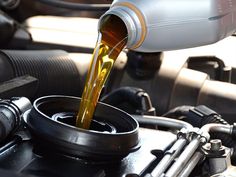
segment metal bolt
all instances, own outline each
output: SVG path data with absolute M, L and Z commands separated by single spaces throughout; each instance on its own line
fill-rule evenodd
M 220 139 L 213 139 L 215 140 L 210 140 L 210 144 L 211 146 L 210 150 L 215 151 L 219 151 L 221 148 L 222 147 L 222 143 Z

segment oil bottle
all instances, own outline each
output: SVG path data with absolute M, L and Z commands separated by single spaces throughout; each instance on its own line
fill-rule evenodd
M 194 47 L 214 43 L 232 34 L 236 31 L 236 0 L 114 0 L 110 8 L 100 19 L 100 23 L 103 24 L 104 19 L 107 15 L 112 14 L 120 18 L 125 23 L 128 33 L 127 48 L 142 52 L 155 52 L 179 49 Z

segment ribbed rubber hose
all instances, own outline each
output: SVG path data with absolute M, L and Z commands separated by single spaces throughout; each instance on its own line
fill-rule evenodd
M 80 96 L 81 95 L 83 86 L 80 84 L 82 83 L 80 74 L 74 61 L 70 57 L 67 52 L 60 50 L 42 50 L 36 51 L 6 50 L 2 50 L 0 53 L 0 62 L 2 67 L 0 67 L 0 81 L 3 82 L 13 78 L 18 77 L 24 75 L 29 75 L 37 78 L 39 83 L 36 95 L 33 96 L 36 98 L 44 95 L 57 94 L 67 95 Z

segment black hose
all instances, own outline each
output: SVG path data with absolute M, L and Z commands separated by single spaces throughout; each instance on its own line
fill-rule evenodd
M 182 105 L 184 106 L 181 106 L 174 108 L 170 110 L 166 113 L 161 116 L 166 117 L 175 118 L 177 119 L 182 116 L 188 114 L 190 109 L 194 107 L 192 106 Z
M 22 114 L 24 113 L 32 107 L 31 103 L 27 98 L 23 97 L 19 98 L 13 98 L 9 100 L 1 100 L 0 103 L 0 142 L 2 142 L 8 137 L 14 133 L 22 124 Z M 0 153 L 2 149 L 0 147 Z
M 138 92 L 144 91 L 143 90 L 138 88 L 132 87 L 121 87 L 102 97 L 100 101 L 101 101 L 114 106 L 117 106 L 125 102 L 126 102 L 130 103 L 133 107 L 138 108 L 139 108 L 140 104 L 139 100 L 137 96 Z
M 70 9 L 72 10 L 76 10 L 93 11 L 106 11 L 110 8 L 110 4 L 89 4 L 79 3 L 67 2 L 60 0 L 38 0 L 39 2 L 52 6 L 60 8 Z
M 25 75 L 29 75 L 38 79 L 38 88 L 34 94 L 29 97 L 33 99 L 46 95 L 51 95 L 51 94 L 80 96 L 82 92 L 83 84 L 82 78 L 80 74 L 79 69 L 76 63 L 70 56 L 67 52 L 60 50 L 26 50 L 0 50 L 0 82 L 5 82 L 16 77 L 24 76 Z
M 230 136 L 228 134 L 220 133 L 214 132 L 216 133 L 211 133 L 211 138 L 214 139 L 220 139 L 222 141 L 223 145 L 227 146 L 228 147 L 233 148 L 233 153 L 231 155 L 231 159 L 234 164 L 236 163 L 236 143 L 234 139 Z M 225 125 L 229 125 L 229 123 L 223 119 L 220 115 L 213 115 L 215 116 L 211 116 L 204 118 L 206 119 L 202 119 L 201 124 L 201 126 L 203 126 L 210 123 L 216 123 Z
M 100 101 L 104 102 L 111 105 L 118 107 L 124 110 L 129 113 L 145 115 L 155 115 L 155 109 L 152 105 L 149 95 L 143 90 L 139 88 L 131 87 L 122 87 L 115 90 L 103 97 L 102 97 Z

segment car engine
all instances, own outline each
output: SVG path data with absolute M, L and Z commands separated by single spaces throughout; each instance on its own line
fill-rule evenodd
M 197 177 L 201 176 L 228 177 L 236 176 L 236 126 L 235 122 L 236 110 L 236 55 L 234 49 L 236 39 L 234 34 L 214 44 L 186 49 L 148 53 L 125 49 L 119 56 L 101 94 L 90 129 L 86 130 L 75 127 L 75 115 L 78 110 L 97 35 L 97 26 L 99 17 L 110 7 L 109 1 L 92 1 L 72 0 L 68 1 L 56 0 L 0 0 L 0 158 L 0 177 L 155 177 Z

